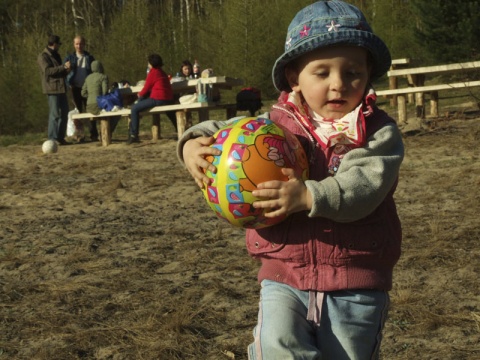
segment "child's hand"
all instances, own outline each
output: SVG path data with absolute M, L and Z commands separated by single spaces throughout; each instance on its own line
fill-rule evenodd
M 277 180 L 269 181 L 258 184 L 257 189 L 251 192 L 256 197 L 261 198 L 264 200 L 254 202 L 253 206 L 256 208 L 266 208 L 272 210 L 264 215 L 271 218 L 283 215 L 287 216 L 293 213 L 305 210 L 310 210 L 312 201 L 310 193 L 302 180 L 296 177 L 293 169 L 282 168 L 282 173 L 288 177 L 289 181 L 283 181 Z
M 210 180 L 206 175 L 204 171 L 208 170 L 214 173 L 217 171 L 216 167 L 206 160 L 205 157 L 209 155 L 213 155 L 217 156 L 221 154 L 221 150 L 209 146 L 215 142 L 215 137 L 198 137 L 187 141 L 184 145 L 183 150 L 183 157 L 185 165 L 199 187 L 203 190 L 204 184 L 209 184 Z

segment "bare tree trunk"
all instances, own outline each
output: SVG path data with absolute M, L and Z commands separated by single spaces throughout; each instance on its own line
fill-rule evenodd
M 184 15 L 183 17 L 184 9 L 184 0 L 181 0 L 180 3 L 179 13 L 180 25 L 180 33 L 184 33 Z M 173 4 L 172 6 L 172 11 L 173 9 Z M 172 13 L 173 15 L 173 12 Z
M 64 16 L 64 27 L 65 31 L 67 31 L 69 27 L 68 13 L 69 13 L 68 7 L 68 3 L 66 1 L 64 4 L 64 12 L 63 10 Z
M 0 49 L 2 56 L 2 67 L 5 67 L 6 66 L 5 61 L 5 49 L 3 40 L 0 36 Z
M 177 33 L 175 29 L 176 28 L 173 28 L 172 39 L 174 50 L 178 49 L 177 48 Z M 174 5 L 172 0 L 170 3 L 170 13 L 173 19 L 174 13 Z
M 78 33 L 78 28 L 79 28 L 77 16 L 75 4 L 75 0 L 71 0 L 72 6 L 72 13 L 75 29 L 75 33 Z
M 190 7 L 190 0 L 185 0 L 186 10 L 186 20 L 187 38 L 187 42 L 186 40 L 187 45 L 187 49 L 189 50 L 192 48 L 191 45 L 191 29 L 190 22 L 191 24 L 190 17 L 190 12 L 191 14 Z

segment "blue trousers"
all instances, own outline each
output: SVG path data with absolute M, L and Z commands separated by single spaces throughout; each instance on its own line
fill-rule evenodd
M 389 304 L 388 292 L 371 290 L 341 291 L 325 292 L 301 291 L 284 284 L 264 279 L 262 283 L 258 322 L 254 330 L 254 342 L 248 346 L 249 360 L 307 359 L 316 360 L 367 360 L 378 359 L 381 336 Z
M 159 100 L 148 98 L 139 99 L 137 103 L 132 106 L 131 111 L 131 119 L 130 124 L 129 135 L 134 137 L 138 137 L 139 133 L 140 114 L 141 112 L 154 107 L 159 106 L 165 105 L 169 105 L 173 104 L 173 100 Z M 166 113 L 171 121 L 175 128 L 177 127 L 176 122 L 175 112 L 171 111 Z
M 48 133 L 48 139 L 55 140 L 64 140 L 66 133 L 68 118 L 69 107 L 66 93 L 62 94 L 49 94 L 48 97 L 49 110 Z

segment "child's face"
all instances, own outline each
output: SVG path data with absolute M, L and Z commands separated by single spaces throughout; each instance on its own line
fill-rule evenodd
M 339 119 L 355 109 L 362 100 L 369 81 L 370 69 L 367 50 L 361 47 L 347 46 L 333 46 L 312 51 L 299 58 L 293 65 L 286 68 L 286 76 L 293 91 L 300 93 L 313 111 L 325 118 L 334 119 Z
M 190 75 L 190 70 L 189 66 L 185 65 L 183 66 L 182 67 L 182 73 L 186 76 Z

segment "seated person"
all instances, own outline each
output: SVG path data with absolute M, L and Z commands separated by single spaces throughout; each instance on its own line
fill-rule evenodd
M 184 60 L 181 65 L 180 71 L 180 75 L 184 77 L 188 80 L 193 78 L 193 66 L 189 60 Z
M 121 80 L 118 82 L 113 82 L 111 86 L 110 91 L 112 91 L 116 89 L 128 88 L 131 86 L 129 81 L 127 80 Z
M 108 77 L 104 74 L 103 65 L 98 61 L 93 61 L 91 65 L 92 74 L 88 75 L 82 87 L 81 93 L 82 97 L 87 98 L 86 107 L 86 111 L 95 115 L 99 114 L 101 109 L 97 106 L 97 96 L 103 95 L 107 93 L 108 89 Z M 90 135 L 91 141 L 98 141 L 98 132 L 97 128 L 96 121 L 90 121 Z
M 108 77 L 104 73 L 103 65 L 100 61 L 96 60 L 91 63 L 92 72 L 85 80 L 84 84 L 81 91 L 82 96 L 87 99 L 86 106 L 86 112 L 96 115 L 100 114 L 101 110 L 97 102 L 97 97 L 108 93 Z M 98 132 L 96 124 L 96 121 L 90 121 L 90 131 L 91 141 L 98 141 Z M 120 118 L 120 117 L 111 118 L 111 131 L 113 132 Z
M 145 83 L 142 89 L 138 94 L 138 101 L 131 107 L 131 119 L 127 144 L 138 143 L 139 141 L 139 126 L 140 114 L 141 112 L 157 106 L 170 105 L 174 103 L 174 97 L 171 84 L 167 74 L 162 69 L 163 61 L 160 55 L 156 54 L 151 54 L 148 58 L 148 65 L 149 71 L 146 78 Z M 174 111 L 166 113 L 176 130 L 177 128 L 176 117 Z
M 132 104 L 137 100 L 137 96 L 135 94 L 127 93 L 122 93 L 122 97 L 123 105 L 124 107 L 128 107 Z M 117 89 L 119 89 L 130 88 L 131 86 L 130 82 L 127 80 L 121 80 L 118 82 L 113 82 L 110 88 L 110 92 L 112 92 Z

